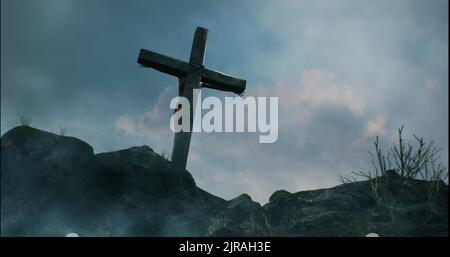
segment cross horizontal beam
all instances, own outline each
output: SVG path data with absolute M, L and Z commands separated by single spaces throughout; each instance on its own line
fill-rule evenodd
M 195 64 L 191 64 L 177 59 L 151 51 L 143 49 L 141 48 L 138 59 L 138 63 L 145 67 L 149 67 L 164 73 L 170 74 L 177 77 L 184 77 L 191 73 L 196 72 L 200 77 L 204 87 L 233 92 L 237 94 L 241 94 L 245 91 L 246 85 L 246 81 L 209 69 L 203 67 Z
M 164 73 L 167 73 L 171 75 L 179 77 L 183 77 L 192 71 L 192 67 L 190 64 L 180 60 L 164 55 L 152 51 L 141 49 L 139 55 L 137 62 L 143 66 L 152 68 Z
M 228 91 L 233 92 L 237 94 L 241 94 L 245 91 L 246 85 L 246 80 L 239 79 L 226 74 L 220 73 L 220 72 L 204 68 L 200 71 L 201 81 L 204 87 L 221 90 L 224 91 Z

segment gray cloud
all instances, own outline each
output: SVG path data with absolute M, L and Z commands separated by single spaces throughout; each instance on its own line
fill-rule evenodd
M 69 135 L 80 137 L 94 146 L 96 152 L 137 145 L 148 144 L 159 152 L 172 150 L 171 133 L 164 133 L 164 128 L 168 128 L 170 115 L 169 100 L 176 91 L 177 79 L 151 70 L 137 68 L 136 61 L 139 48 L 146 48 L 182 59 L 188 58 L 194 28 L 199 25 L 210 29 L 205 63 L 208 67 L 248 79 L 248 95 L 280 96 L 279 140 L 273 144 L 259 144 L 257 135 L 249 133 L 194 134 L 188 165 L 197 182 L 206 190 L 229 199 L 246 191 L 258 200 L 264 203 L 274 190 L 285 188 L 292 191 L 335 185 L 339 175 L 354 170 L 370 168 L 368 152 L 375 134 L 383 134 L 382 143 L 387 146 L 393 141 L 397 127 L 405 123 L 408 135 L 417 134 L 433 140 L 443 149 L 444 163 L 448 162 L 448 2 L 443 0 L 422 1 L 257 1 L 130 1 L 7 0 L 1 2 L 1 133 L 15 126 L 22 115 L 31 117 L 33 126 L 53 131 L 61 125 L 67 127 Z M 222 98 L 231 94 L 205 90 L 203 96 L 214 95 Z M 142 128 L 127 132 L 125 124 Z

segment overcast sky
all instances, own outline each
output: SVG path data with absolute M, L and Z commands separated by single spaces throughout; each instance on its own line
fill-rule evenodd
M 245 193 L 263 204 L 275 190 L 284 189 L 293 192 L 337 185 L 339 176 L 357 170 L 370 169 L 369 151 L 376 135 L 380 135 L 383 147 L 389 147 L 395 136 L 397 128 L 404 124 L 406 137 L 417 134 L 443 148 L 443 161 L 448 167 L 448 0 L 388 1 L 195 1 L 11 0 L 1 0 L 1 134 L 18 125 L 21 116 L 31 117 L 33 127 L 53 131 L 65 126 L 68 135 L 77 137 L 91 144 L 97 153 L 145 144 L 150 146 L 158 153 L 171 153 L 173 139 L 169 129 L 170 110 L 169 102 L 177 93 L 177 78 L 149 69 L 139 69 L 136 62 L 139 49 L 145 48 L 181 59 L 188 60 L 194 29 L 199 26 L 210 29 L 205 60 L 206 66 L 247 80 L 247 96 L 279 96 L 279 138 L 275 144 L 260 144 L 256 133 L 197 133 L 193 135 L 187 167 L 201 188 L 226 199 Z M 223 98 L 233 94 L 205 89 L 202 96 L 214 95 Z

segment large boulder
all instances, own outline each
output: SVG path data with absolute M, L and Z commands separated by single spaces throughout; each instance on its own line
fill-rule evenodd
M 77 138 L 61 136 L 26 126 L 19 126 L 5 133 L 1 140 L 1 234 L 11 236 L 63 236 L 74 231 L 82 236 L 143 236 L 206 235 L 210 217 L 227 203 L 223 200 L 197 188 L 192 177 L 187 171 L 174 173 L 168 169 L 170 162 L 156 154 L 147 146 L 135 147 L 109 153 L 94 154 L 91 146 Z
M 391 170 L 387 175 L 365 181 L 349 183 L 330 188 L 291 193 L 284 190 L 274 191 L 268 203 L 262 206 L 245 193 L 228 202 L 197 187 L 189 171 L 171 172 L 169 161 L 156 153 L 147 145 L 94 155 L 92 147 L 77 138 L 57 135 L 26 126 L 19 126 L 5 133 L 1 139 L 1 236 L 63 236 L 69 233 L 76 233 L 82 236 L 364 236 L 370 233 L 376 233 L 382 236 L 448 236 L 448 185 L 442 181 L 427 181 L 403 178 Z

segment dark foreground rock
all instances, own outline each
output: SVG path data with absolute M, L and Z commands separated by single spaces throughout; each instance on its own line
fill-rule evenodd
M 274 193 L 267 204 L 262 206 L 245 193 L 229 201 L 224 200 L 198 188 L 189 172 L 170 173 L 170 163 L 147 146 L 134 147 L 118 151 L 94 155 L 92 147 L 77 138 L 61 136 L 25 126 L 19 126 L 5 133 L 1 140 L 1 236 L 63 236 L 73 231 L 82 236 L 363 236 L 374 231 L 382 236 L 448 236 L 448 186 L 442 182 L 434 183 L 418 180 L 404 181 L 394 176 L 379 178 L 385 187 L 381 198 L 374 197 L 371 191 L 371 181 L 358 182 L 341 185 L 333 188 L 293 193 L 281 190 Z

